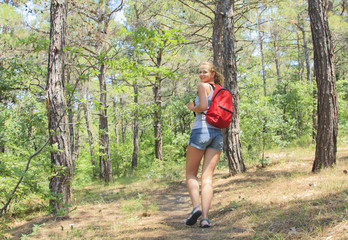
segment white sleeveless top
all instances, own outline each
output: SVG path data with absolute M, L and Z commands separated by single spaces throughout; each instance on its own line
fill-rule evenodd
M 219 129 L 213 126 L 208 123 L 207 123 L 206 119 L 206 115 L 201 113 L 196 113 L 196 115 L 194 123 L 192 129 L 207 128 L 214 128 Z M 210 83 L 209 85 L 211 90 L 209 95 L 207 96 L 208 100 L 208 109 L 203 113 L 206 113 L 209 108 L 209 107 L 211 103 L 214 90 Z M 195 106 L 199 105 L 200 104 L 198 95 L 197 95 L 194 102 L 195 102 Z

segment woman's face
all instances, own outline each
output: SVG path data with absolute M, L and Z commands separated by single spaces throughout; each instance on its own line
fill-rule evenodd
M 214 81 L 214 79 L 215 73 L 211 72 L 211 69 L 210 71 L 209 66 L 205 65 L 201 65 L 199 69 L 199 76 L 202 82 L 210 82 Z

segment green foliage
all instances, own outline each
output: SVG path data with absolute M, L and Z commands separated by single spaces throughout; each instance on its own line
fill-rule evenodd
M 339 139 L 341 139 L 343 143 L 347 143 L 348 141 L 348 90 L 348 80 L 341 80 L 337 81 L 338 101 L 338 123 L 339 123 L 338 127 L 338 131 Z
M 29 95 L 25 95 L 20 105 L 14 105 L 11 110 L 3 108 L 0 114 L 2 125 L 0 129 L 0 141 L 5 153 L 0 153 L 0 200 L 4 203 L 8 200 L 10 192 L 12 192 L 20 177 L 24 176 L 23 182 L 17 190 L 12 203 L 12 212 L 25 212 L 25 208 L 29 208 L 25 201 L 37 196 L 44 197 L 47 193 L 49 173 L 50 175 L 49 153 L 47 149 L 40 155 L 33 159 L 31 163 L 31 169 L 25 175 L 24 172 L 29 158 L 47 139 L 47 121 L 44 107 L 40 102 L 35 102 L 35 98 Z
M 287 81 L 285 80 L 278 84 L 276 89 L 271 95 L 264 97 L 262 91 L 262 81 L 260 77 L 256 76 L 250 76 L 247 78 L 243 78 L 243 89 L 241 92 L 241 126 L 242 132 L 241 137 L 243 144 L 245 153 L 244 157 L 263 162 L 265 159 L 260 158 L 260 154 L 264 151 L 264 148 L 269 149 L 273 147 L 286 147 L 300 139 L 308 139 L 311 133 L 311 121 L 313 101 L 312 96 L 312 89 L 310 85 L 304 82 L 298 81 Z
M 88 150 L 89 146 L 86 142 L 82 147 L 82 149 L 87 149 L 85 150 L 80 152 L 78 159 L 76 159 L 74 174 L 74 178 L 73 185 L 80 186 L 85 186 L 85 185 L 90 183 L 94 180 L 93 177 L 93 172 L 98 170 L 98 167 L 92 165 L 90 152 Z M 97 149 L 97 146 L 94 146 L 95 149 Z

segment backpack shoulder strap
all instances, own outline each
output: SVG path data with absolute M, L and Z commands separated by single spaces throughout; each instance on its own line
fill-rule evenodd
M 215 84 L 209 83 L 212 87 L 213 89 L 214 91 L 215 89 Z

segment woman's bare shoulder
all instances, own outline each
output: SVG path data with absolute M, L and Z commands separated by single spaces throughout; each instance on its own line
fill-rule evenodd
M 200 82 L 197 86 L 198 88 L 209 89 L 210 89 L 209 85 L 211 84 L 207 83 Z

